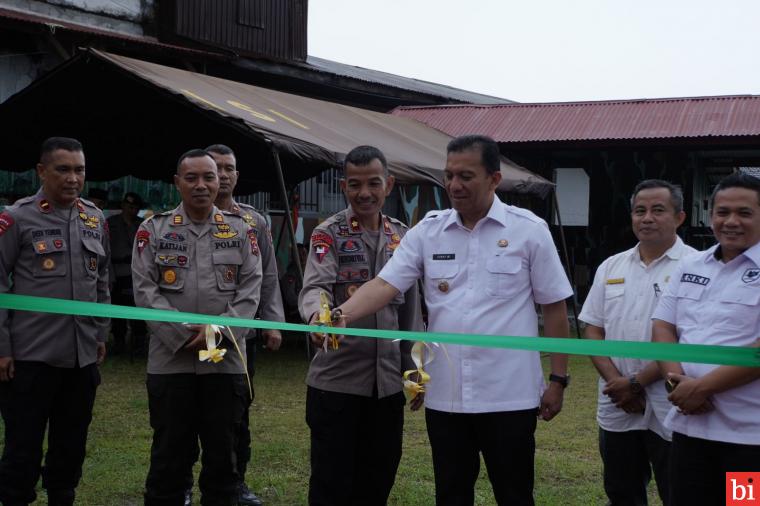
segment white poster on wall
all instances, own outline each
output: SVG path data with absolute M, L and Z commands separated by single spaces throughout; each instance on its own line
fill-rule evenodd
M 556 193 L 562 226 L 588 226 L 589 212 L 590 179 L 583 168 L 556 168 L 554 172 L 554 181 L 556 185 Z M 559 223 L 555 212 L 554 219 L 554 225 Z

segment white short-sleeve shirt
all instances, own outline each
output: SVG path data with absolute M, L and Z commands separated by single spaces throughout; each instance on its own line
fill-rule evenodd
M 430 331 L 499 335 L 538 336 L 538 328 L 535 304 L 548 304 L 560 301 L 573 294 L 546 223 L 529 211 L 504 204 L 495 196 L 488 214 L 470 230 L 463 226 L 459 214 L 454 210 L 433 211 L 407 233 L 391 259 L 378 275 L 403 293 L 419 279 L 423 279 Z M 431 375 L 425 399 L 428 408 L 447 412 L 474 413 L 524 410 L 538 407 L 544 386 L 539 352 L 445 344 L 445 349 L 434 347 L 435 357 L 426 369 Z
M 681 258 L 697 252 L 677 237 L 675 243 L 661 257 L 646 265 L 641 259 L 638 245 L 631 249 L 608 258 L 598 268 L 591 288 L 579 317 L 583 322 L 605 329 L 605 340 L 651 342 L 651 316 L 660 297 L 668 284 Z M 617 407 L 603 391 L 606 381 L 599 377 L 598 388 L 597 422 L 602 429 L 613 432 L 621 432 L 635 430 L 651 430 L 667 440 L 671 440 L 671 432 L 664 427 L 663 423 L 671 407 L 663 381 L 657 381 L 646 387 L 646 408 L 644 414 L 630 414 Z M 611 357 L 612 362 L 621 374 L 627 377 L 639 372 L 651 362 L 633 358 Z
M 750 346 L 760 337 L 760 242 L 726 264 L 715 257 L 717 245 L 703 252 L 688 257 L 681 262 L 652 317 L 675 325 L 680 343 L 734 346 Z M 712 398 L 714 410 L 702 415 L 681 415 L 672 407 L 664 423 L 671 430 L 696 438 L 742 444 L 760 445 L 760 379 L 751 383 L 716 394 Z M 686 376 L 698 378 L 715 369 L 718 365 L 681 363 Z

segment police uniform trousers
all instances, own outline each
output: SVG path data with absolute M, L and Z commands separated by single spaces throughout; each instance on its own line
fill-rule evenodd
M 326 391 L 308 386 L 306 404 L 306 420 L 311 432 L 311 474 L 309 486 L 309 504 L 313 506 L 362 506 L 385 505 L 394 483 L 402 449 L 404 395 L 400 392 L 381 399 L 374 395 L 370 397 Z
M 647 489 L 653 470 L 659 496 L 665 506 L 669 505 L 669 469 L 670 443 L 651 430 L 634 430 L 619 432 L 608 431 L 599 428 L 599 448 L 604 467 L 603 472 L 604 488 L 611 506 L 644 506 L 648 504 Z
M 436 505 L 441 506 L 470 506 L 474 504 L 474 486 L 480 470 L 480 453 L 482 452 L 497 505 L 533 505 L 534 463 L 536 418 L 537 412 L 535 408 L 526 410 L 482 413 L 448 413 L 427 408 L 425 412 L 427 429 L 432 451 L 436 493 Z
M 75 489 L 81 478 L 86 449 L 87 432 L 91 419 L 97 386 L 101 383 L 98 368 L 94 363 L 84 367 L 64 368 L 51 366 L 42 362 L 24 361 L 14 361 L 15 375 L 11 381 L 0 383 L 0 408 L 5 426 L 5 444 L 0 465 L 0 500 L 4 506 L 26 505 L 36 500 L 35 487 L 41 473 L 43 486 L 47 491 L 49 506 L 73 505 L 75 496 Z M 48 433 L 48 448 L 42 468 L 43 444 L 46 428 Z
M 727 489 L 727 472 L 758 472 L 760 468 L 760 445 L 748 445 L 701 439 L 674 432 L 671 449 L 670 472 L 671 487 L 670 506 L 717 505 L 726 504 L 727 493 L 732 494 L 731 488 Z M 756 479 L 753 490 L 756 501 L 760 491 L 760 484 Z M 745 492 L 749 492 L 745 484 Z
M 202 449 L 199 483 L 201 494 L 201 504 L 205 506 L 226 506 L 237 505 L 239 477 L 235 449 L 236 435 L 242 422 L 243 413 L 250 402 L 245 376 L 241 374 L 147 374 L 147 385 L 151 426 L 154 432 L 151 450 L 151 462 L 146 482 L 145 505 L 182 506 L 188 477 L 192 475 L 192 467 L 197 458 L 198 439 Z
M 240 478 L 240 483 L 244 482 L 247 468 L 252 456 L 251 445 L 250 422 L 249 423 L 250 412 L 250 406 L 255 398 L 255 388 L 251 384 L 251 396 L 250 403 L 246 405 L 242 418 L 241 423 L 236 425 L 237 433 L 236 432 L 235 449 L 238 474 Z M 246 339 L 246 365 L 249 376 L 252 380 L 255 373 L 255 365 L 256 343 L 255 338 Z M 186 478 L 186 489 L 191 489 L 193 484 L 193 477 L 191 469 Z M 193 462 L 197 462 L 200 455 L 200 449 L 196 443 L 193 455 Z

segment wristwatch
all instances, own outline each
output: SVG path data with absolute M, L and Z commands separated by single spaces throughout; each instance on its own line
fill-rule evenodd
M 563 388 L 567 388 L 570 382 L 570 375 L 564 376 L 557 375 L 553 374 L 549 374 L 549 381 L 559 383 Z
M 629 376 L 630 388 L 633 394 L 640 395 L 643 391 L 643 387 L 639 382 L 636 377 L 635 373 L 634 375 Z

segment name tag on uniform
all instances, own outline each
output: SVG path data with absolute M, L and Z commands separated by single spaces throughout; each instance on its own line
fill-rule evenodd
M 710 278 L 705 277 L 694 274 L 688 273 L 683 273 L 681 279 L 681 283 L 692 283 L 704 286 L 708 284 L 710 280 Z
M 606 280 L 606 284 L 609 285 L 625 284 L 625 278 L 611 278 Z
M 435 260 L 454 260 L 455 258 L 455 254 L 453 253 L 450 253 L 446 254 L 433 254 L 432 259 Z

